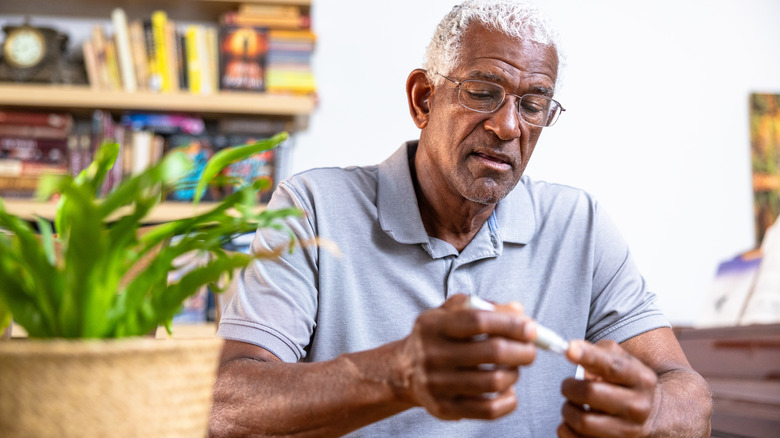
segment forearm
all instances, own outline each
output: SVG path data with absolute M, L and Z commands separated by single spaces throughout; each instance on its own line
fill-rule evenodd
M 398 386 L 403 384 L 402 377 L 396 375 L 394 344 L 389 344 L 375 350 L 343 355 L 329 362 L 288 364 L 276 362 L 262 362 L 252 359 L 236 359 L 222 365 L 215 387 L 214 405 L 210 427 L 211 436 L 339 436 L 412 407 L 399 397 Z
M 710 437 L 710 421 L 712 410 L 712 398 L 709 386 L 705 380 L 698 374 L 691 370 L 683 369 L 677 369 L 660 374 L 656 391 L 654 412 L 649 420 L 646 437 Z

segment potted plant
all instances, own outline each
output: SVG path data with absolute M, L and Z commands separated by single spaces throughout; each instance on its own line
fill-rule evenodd
M 12 319 L 27 331 L 29 339 L 0 342 L 0 428 L 4 436 L 205 436 L 221 340 L 217 338 L 194 340 L 157 340 L 149 336 L 162 324 L 170 331 L 172 319 L 186 299 L 204 285 L 213 284 L 254 259 L 275 255 L 232 253 L 222 249 L 231 237 L 265 227 L 282 228 L 281 219 L 299 213 L 292 209 L 258 212 L 255 193 L 269 184 L 263 180 L 243 185 L 205 212 L 142 230 L 145 216 L 173 189 L 179 188 L 192 163 L 183 153 L 173 152 L 138 175 L 127 178 L 102 198 L 99 194 L 105 178 L 120 152 L 117 143 L 104 143 L 96 153 L 93 163 L 77 176 L 50 176 L 42 179 L 38 192 L 41 197 L 59 196 L 53 223 L 38 217 L 36 226 L 6 211 L 0 198 L 0 332 Z M 257 143 L 221 150 L 208 161 L 195 188 L 195 205 L 207 186 L 229 164 L 275 146 L 288 138 L 285 132 Z M 207 263 L 187 273 L 176 284 L 168 284 L 168 273 L 176 268 L 175 259 L 194 250 L 210 253 Z

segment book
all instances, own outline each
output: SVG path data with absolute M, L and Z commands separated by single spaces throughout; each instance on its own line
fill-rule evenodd
M 23 161 L 63 165 L 67 165 L 68 161 L 68 138 L 54 139 L 43 139 L 12 137 L 0 137 L 0 159 L 13 159 Z
M 303 15 L 301 8 L 296 5 L 281 5 L 259 4 L 243 3 L 239 5 L 238 12 L 239 15 L 255 15 L 281 17 L 298 17 Z
M 185 37 L 186 65 L 188 81 L 187 82 L 188 90 L 194 94 L 201 94 L 202 90 L 202 72 L 204 61 L 200 58 L 206 54 L 201 54 L 201 48 L 205 48 L 205 39 L 203 27 L 199 25 L 188 25 L 185 30 Z
M 91 40 L 95 56 L 95 70 L 97 74 L 97 88 L 103 90 L 111 88 L 111 82 L 107 56 L 107 39 L 104 28 L 99 25 L 94 25 L 92 28 Z
M 208 92 L 213 92 L 219 89 L 219 43 L 218 28 L 211 26 L 207 26 L 205 29 L 205 43 L 206 47 L 205 51 L 206 55 L 207 73 L 208 87 Z
M 0 197 L 9 198 L 30 198 L 34 196 L 38 185 L 39 179 L 37 176 L 5 176 L 0 173 Z
M 251 26 L 257 26 L 278 29 L 288 29 L 292 30 L 307 29 L 311 26 L 310 18 L 308 15 L 292 16 L 277 16 L 255 15 L 247 15 L 231 11 L 225 13 L 221 18 L 220 22 L 224 25 Z
M 14 196 L 32 196 L 39 177 L 45 174 L 52 174 L 61 175 L 69 173 L 68 150 L 68 139 L 43 139 L 0 137 L 0 176 L 22 178 L 19 182 L 13 184 L 7 181 L 0 188 L 0 193 L 10 189 Z
M 167 34 L 167 26 L 168 20 L 166 11 L 156 10 L 151 14 L 151 23 L 152 33 L 155 51 L 155 59 L 156 69 L 161 81 L 160 86 L 160 91 L 171 91 L 172 87 L 169 60 L 170 59 Z
M 111 17 L 114 27 L 118 63 L 123 89 L 129 92 L 134 92 L 137 88 L 137 83 L 130 40 L 129 29 L 126 14 L 122 8 L 117 7 L 112 10 Z
M 202 133 L 205 129 L 205 123 L 202 118 L 195 116 L 171 114 L 143 113 L 127 113 L 122 115 L 121 119 L 121 124 L 135 130 L 149 130 L 157 133 L 166 134 L 174 134 L 181 133 L 198 135 Z
M 223 171 L 222 176 L 227 180 L 239 184 L 223 184 L 215 186 L 215 192 L 214 196 L 219 199 L 234 192 L 235 188 L 250 184 L 259 179 L 268 179 L 269 185 L 267 189 L 259 191 L 256 196 L 258 202 L 267 202 L 270 198 L 273 188 L 276 184 L 275 177 L 275 168 L 276 150 L 269 150 L 257 154 L 251 157 L 232 164 Z M 260 140 L 260 137 L 248 136 L 234 135 L 228 137 L 227 145 L 232 146 L 247 144 Z
M 131 174 L 137 174 L 143 171 L 152 163 L 153 147 L 153 141 L 154 133 L 146 130 L 134 130 L 132 132 L 130 141 L 132 153 L 132 164 L 129 166 L 131 170 Z
M 17 137 L 42 138 L 66 138 L 71 128 L 59 128 L 48 126 L 22 125 L 6 125 L 0 124 L 0 136 Z
M 116 45 L 114 37 L 106 38 L 105 44 L 106 62 L 106 68 L 108 73 L 109 83 L 109 89 L 114 90 L 118 90 L 122 89 L 122 83 L 120 75 Z
M 295 131 L 295 127 L 293 122 L 280 118 L 275 118 L 271 117 L 259 118 L 231 117 L 218 120 L 217 125 L 217 131 L 224 134 L 236 134 L 269 137 L 282 131 Z
M 186 38 L 184 32 L 176 32 L 176 42 L 177 64 L 179 85 L 179 89 L 184 90 L 188 90 L 189 88 L 188 82 L 189 82 L 187 61 L 186 56 Z
M 129 25 L 129 34 L 132 60 L 138 89 L 143 90 L 148 89 L 149 85 L 149 73 L 146 47 L 143 24 L 141 20 L 132 20 Z
M 219 74 L 219 88 L 225 90 L 265 91 L 266 56 L 268 49 L 268 41 L 266 29 L 258 27 L 238 26 L 221 26 L 220 32 L 219 59 L 220 63 Z
M 87 38 L 82 45 L 82 50 L 88 82 L 91 88 L 96 90 L 101 88 L 101 82 L 100 75 L 98 71 L 98 66 L 97 55 L 94 46 L 93 41 Z
M 180 84 L 179 49 L 180 49 L 175 22 L 169 19 L 165 24 L 165 46 L 166 62 L 169 87 L 170 91 L 180 90 Z
M 162 78 L 161 68 L 158 63 L 158 57 L 157 53 L 158 49 L 154 35 L 153 25 L 151 19 L 147 19 L 143 21 L 143 32 L 146 51 L 146 55 L 148 70 L 148 75 L 147 88 L 151 91 L 157 92 L 162 90 L 163 79 Z
M 68 131 L 73 127 L 73 119 L 72 115 L 65 113 L 37 112 L 23 111 L 0 110 L 0 125 L 21 125 L 44 126 L 60 129 Z
M 168 199 L 176 201 L 193 201 L 195 193 L 195 187 L 202 174 L 208 160 L 213 154 L 213 147 L 211 138 L 206 135 L 199 136 L 187 135 L 174 135 L 169 138 L 169 151 L 177 151 L 182 152 L 192 161 L 193 166 L 182 179 L 183 187 L 173 191 L 168 195 Z M 207 188 L 205 193 L 201 193 L 201 199 L 206 200 L 212 200 Z

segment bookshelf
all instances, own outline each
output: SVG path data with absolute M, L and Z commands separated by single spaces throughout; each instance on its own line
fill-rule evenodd
M 239 92 L 219 92 L 208 95 L 197 95 L 183 91 L 160 93 L 138 91 L 130 93 L 117 90 L 94 90 L 87 86 L 47 85 L 20 83 L 0 83 L 0 107 L 12 107 L 34 109 L 45 108 L 55 110 L 90 109 L 159 111 L 166 112 L 186 112 L 212 115 L 283 116 L 307 116 L 313 111 L 315 104 L 314 98 L 310 96 Z
M 144 219 L 144 223 L 149 224 L 156 224 L 186 218 L 201 213 L 205 212 L 212 208 L 215 204 L 210 202 L 204 202 L 200 203 L 196 206 L 188 202 L 167 201 L 162 203 L 150 212 L 150 214 Z M 37 215 L 49 220 L 53 220 L 56 206 L 56 202 L 50 201 L 39 201 L 27 199 L 19 199 L 10 198 L 2 200 L 6 210 L 14 214 L 29 220 L 34 220 Z M 257 209 L 263 209 L 265 205 L 260 205 Z
M 237 91 L 215 91 L 209 94 L 194 94 L 185 90 L 158 92 L 145 91 L 97 90 L 87 85 L 73 85 L 0 82 L 0 109 L 42 111 L 57 111 L 85 115 L 96 109 L 109 111 L 115 115 L 128 111 L 167 113 L 188 113 L 212 120 L 236 117 L 244 119 L 269 118 L 284 120 L 291 133 L 305 128 L 316 105 L 316 97 L 311 95 L 280 94 Z M 0 1 L 0 18 L 9 17 L 16 23 L 28 16 L 34 25 L 37 17 L 52 19 L 81 20 L 81 27 L 85 21 L 109 23 L 112 9 L 122 7 L 129 17 L 149 17 L 153 11 L 161 9 L 180 23 L 193 22 L 215 23 L 221 14 L 247 4 L 300 6 L 302 10 L 308 12 L 312 4 L 311 0 L 103 0 L 78 0 L 62 2 L 53 2 L 49 0 L 27 0 L 19 2 Z M 197 209 L 187 202 L 164 202 L 147 217 L 148 223 L 158 223 L 186 217 L 209 207 L 208 203 L 201 204 Z M 30 218 L 39 215 L 45 218 L 53 218 L 55 203 L 9 198 L 4 200 L 8 211 Z

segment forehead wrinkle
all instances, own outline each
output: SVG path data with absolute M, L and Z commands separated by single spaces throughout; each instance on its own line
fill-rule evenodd
M 489 81 L 501 84 L 504 84 L 504 88 L 508 81 L 503 77 L 497 74 L 490 72 L 477 69 L 472 69 L 467 75 L 467 79 L 476 79 Z M 550 97 L 554 95 L 554 88 L 538 85 L 531 85 L 524 94 L 538 94 Z M 511 90 L 507 90 L 507 92 L 511 92 Z

